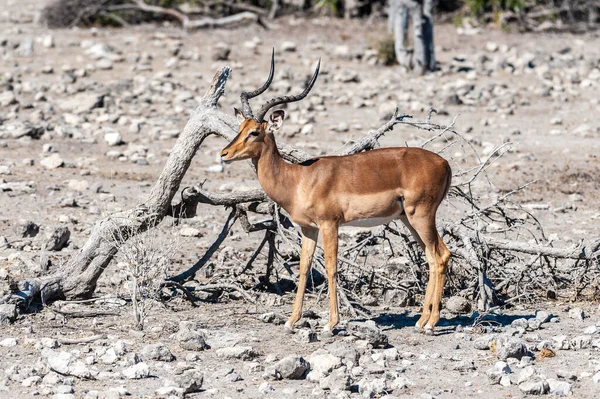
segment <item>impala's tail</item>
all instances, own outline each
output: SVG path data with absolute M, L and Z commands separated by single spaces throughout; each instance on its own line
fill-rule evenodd
M 446 160 L 446 165 L 445 165 L 447 173 L 447 182 L 444 193 L 442 199 L 446 198 L 447 195 L 451 187 L 452 177 L 452 170 L 448 162 Z

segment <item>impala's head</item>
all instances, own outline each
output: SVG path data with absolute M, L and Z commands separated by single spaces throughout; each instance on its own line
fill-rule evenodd
M 268 101 L 263 105 L 255 117 L 249 103 L 249 99 L 256 97 L 266 91 L 272 81 L 274 74 L 274 52 L 273 50 L 271 61 L 271 67 L 268 79 L 263 86 L 251 92 L 243 92 L 241 95 L 242 110 L 235 109 L 235 114 L 240 123 L 238 135 L 221 151 L 221 159 L 226 162 L 260 157 L 265 139 L 266 135 L 275 133 L 281 128 L 285 113 L 281 110 L 277 110 L 272 113 L 268 121 L 264 119 L 268 111 L 273 107 L 282 104 L 299 101 L 306 97 L 309 92 L 312 88 L 318 76 L 320 65 L 320 59 L 313 75 L 307 86 L 302 93 L 294 96 L 282 96 L 276 97 Z

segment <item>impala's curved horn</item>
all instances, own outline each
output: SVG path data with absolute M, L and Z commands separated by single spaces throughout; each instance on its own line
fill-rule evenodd
M 293 96 L 284 96 L 276 97 L 270 100 L 262 106 L 257 114 L 255 119 L 261 123 L 267 112 L 273 107 L 277 105 L 299 101 L 306 97 L 314 85 L 319 74 L 321 58 L 319 58 L 317 66 L 315 71 L 308 85 L 303 92 L 297 95 Z
M 243 115 L 247 118 L 254 118 L 253 113 L 249 103 L 249 99 L 253 98 L 263 93 L 270 85 L 273 79 L 274 75 L 274 47 L 272 52 L 270 72 L 268 77 L 264 85 L 257 89 L 253 91 L 249 92 L 242 92 L 240 96 L 241 101 L 242 105 L 242 110 Z

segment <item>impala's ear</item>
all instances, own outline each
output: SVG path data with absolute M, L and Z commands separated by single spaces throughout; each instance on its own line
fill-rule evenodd
M 240 123 L 244 121 L 246 119 L 242 112 L 238 109 L 234 107 L 234 112 L 236 117 Z
M 275 133 L 281 128 L 285 114 L 286 113 L 282 110 L 275 110 L 271 115 L 269 125 L 269 132 L 271 133 Z

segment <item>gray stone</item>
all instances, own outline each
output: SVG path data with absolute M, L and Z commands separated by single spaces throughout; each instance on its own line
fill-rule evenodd
M 42 243 L 42 247 L 49 251 L 59 251 L 68 245 L 70 237 L 70 230 L 65 226 L 61 226 L 47 233 Z
M 532 330 L 536 330 L 540 329 L 543 323 L 541 320 L 534 318 L 528 320 L 528 329 Z
M 218 61 L 227 61 L 231 52 L 231 49 L 227 44 L 223 43 L 218 43 L 213 49 L 213 54 L 212 56 L 213 60 Z
M 303 358 L 299 356 L 295 355 L 291 355 L 282 359 L 275 364 L 274 367 L 275 374 L 278 379 L 290 379 L 294 380 L 303 379 L 310 368 L 310 364 Z
M 16 320 L 17 314 L 17 309 L 15 304 L 0 304 L 0 325 L 6 325 L 10 324 Z
M 583 321 L 585 317 L 585 315 L 584 311 L 580 308 L 574 308 L 569 310 L 569 317 L 573 319 Z
M 539 395 L 546 394 L 549 389 L 548 383 L 544 380 L 536 379 L 538 380 L 524 382 L 519 384 L 519 388 L 523 393 L 531 395 Z
M 216 352 L 217 356 L 226 359 L 233 359 L 250 360 L 259 355 L 252 347 L 238 346 L 228 347 L 217 349 Z
M 267 323 L 271 323 L 276 325 L 280 325 L 285 323 L 285 319 L 284 316 L 277 314 L 273 312 L 269 312 L 267 313 L 261 314 L 259 317 L 262 322 Z
M 126 378 L 131 379 L 141 379 L 146 378 L 150 376 L 150 370 L 148 364 L 144 363 L 145 362 L 140 362 L 123 370 L 122 373 Z
M 578 350 L 591 348 L 592 343 L 592 339 L 590 335 L 582 335 L 575 337 L 572 339 L 570 344 L 572 349 Z
M 82 180 L 73 179 L 69 180 L 68 185 L 69 189 L 75 191 L 82 192 L 86 191 L 89 187 L 89 182 L 85 180 Z
M 552 339 L 554 342 L 557 349 L 567 350 L 570 349 L 570 341 L 566 335 L 556 335 L 558 336 L 553 336 Z
M 349 322 L 347 326 L 347 330 L 351 332 L 355 335 L 362 339 L 366 340 L 373 348 L 385 348 L 388 344 L 388 338 L 376 325 L 374 321 L 370 320 L 364 322 Z
M 71 353 L 63 351 L 59 352 L 51 350 L 45 350 L 43 354 L 45 358 L 49 369 L 63 375 L 71 376 L 88 379 L 93 377 L 91 372 L 84 363 L 76 359 Z
M 518 376 L 517 382 L 520 384 L 520 383 L 528 381 L 534 376 L 536 375 L 536 371 L 534 367 L 532 366 L 526 366 L 526 367 L 522 369 Z
M 195 369 L 185 370 L 182 374 L 174 376 L 173 379 L 175 386 L 183 389 L 183 393 L 188 393 L 193 392 L 198 390 L 202 387 L 204 375 L 199 371 Z
M 448 299 L 446 305 L 446 309 L 451 312 L 456 314 L 460 314 L 467 313 L 471 311 L 471 305 L 469 301 L 465 298 L 460 296 L 453 296 Z
M 57 102 L 57 104 L 61 111 L 75 113 L 77 114 L 86 113 L 95 108 L 100 108 L 104 106 L 104 102 L 105 94 L 83 92 L 66 98 Z
M 600 384 L 600 371 L 596 373 L 592 378 L 593 383 L 596 384 Z
M 179 331 L 173 336 L 176 340 L 183 349 L 188 350 L 200 351 L 209 347 L 206 343 L 204 334 L 194 329 L 194 323 L 187 321 L 182 321 L 179 325 Z
M 481 337 L 476 339 L 473 343 L 474 348 L 480 350 L 489 350 L 490 348 L 491 343 L 495 340 L 495 336 L 491 335 L 485 335 Z
M 600 331 L 598 327 L 594 325 L 587 327 L 584 330 L 584 334 L 588 335 L 592 335 L 597 333 Z
M 319 387 L 324 390 L 329 390 L 333 392 L 340 391 L 349 391 L 351 387 L 351 383 L 352 381 L 345 367 L 341 367 L 332 371 L 329 375 L 325 377 L 320 379 L 319 383 Z
M 300 343 L 309 343 L 316 342 L 317 340 L 317 333 L 309 329 L 301 329 L 296 331 L 296 332 L 293 336 L 294 341 Z
M 463 360 L 458 362 L 452 366 L 452 370 L 463 372 L 466 372 L 476 370 L 475 363 L 471 360 Z
M 158 343 L 154 344 L 146 345 L 142 350 L 141 355 L 143 359 L 147 361 L 150 360 L 169 362 L 174 361 L 175 357 L 168 348 L 162 343 Z
M 6 107 L 13 104 L 17 103 L 17 100 L 13 91 L 5 91 L 1 93 L 0 94 L 0 106 Z
M 486 374 L 491 384 L 499 384 L 503 376 L 511 373 L 511 369 L 507 363 L 503 361 L 497 361 L 493 366 L 486 371 Z
M 538 310 L 535 314 L 535 318 L 543 323 L 545 323 L 549 322 L 552 316 L 549 312 Z
M 511 327 L 516 328 L 527 329 L 527 328 L 529 324 L 528 320 L 524 318 L 518 318 L 520 319 L 516 319 L 511 323 Z
M 515 358 L 520 359 L 528 353 L 527 348 L 518 338 L 514 337 L 500 336 L 495 340 L 496 344 L 496 353 L 499 359 L 504 360 L 508 358 Z
M 333 355 L 321 349 L 314 352 L 309 356 L 308 360 L 310 364 L 311 370 L 307 377 L 311 381 L 318 381 L 322 378 L 328 375 L 333 370 L 341 366 L 342 362 L 341 358 Z

